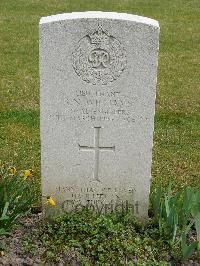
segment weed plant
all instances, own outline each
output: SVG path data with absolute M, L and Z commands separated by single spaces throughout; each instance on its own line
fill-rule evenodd
M 61 258 L 65 261 L 66 265 L 72 265 L 72 257 L 82 265 L 137 265 L 141 265 L 145 262 L 148 265 L 167 265 L 166 260 L 168 260 L 169 246 L 164 239 L 160 237 L 158 228 L 150 226 L 147 228 L 138 222 L 131 213 L 121 213 L 99 214 L 87 209 L 81 211 L 69 213 L 45 223 L 33 234 L 33 232 L 23 241 L 24 251 L 35 254 L 40 246 L 43 248 L 43 257 L 44 263 L 59 263 Z

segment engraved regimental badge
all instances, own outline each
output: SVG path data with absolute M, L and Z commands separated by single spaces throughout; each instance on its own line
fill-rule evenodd
M 126 53 L 119 40 L 109 34 L 108 31 L 104 30 L 99 26 L 98 28 L 91 31 L 87 34 L 79 41 L 77 46 L 75 50 L 72 55 L 73 65 L 75 71 L 85 82 L 90 83 L 94 85 L 99 84 L 105 85 L 117 79 L 121 74 L 125 68 L 127 63 L 126 58 Z

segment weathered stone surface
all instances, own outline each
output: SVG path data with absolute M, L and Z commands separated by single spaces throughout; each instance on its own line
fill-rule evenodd
M 42 18 L 40 22 L 40 70 L 41 92 L 41 146 L 42 168 L 42 192 L 44 197 L 51 195 L 56 199 L 58 205 L 55 210 L 68 211 L 86 206 L 101 212 L 109 212 L 113 210 L 121 211 L 129 206 L 137 216 L 143 218 L 147 216 L 149 192 L 150 188 L 154 114 L 155 110 L 156 76 L 158 49 L 159 27 L 157 21 L 147 18 L 126 14 L 95 12 L 64 14 Z

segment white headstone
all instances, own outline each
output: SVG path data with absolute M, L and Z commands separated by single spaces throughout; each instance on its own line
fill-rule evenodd
M 159 32 L 159 26 L 157 21 L 147 18 L 128 14 L 96 12 L 85 12 L 64 14 L 47 17 L 43 17 L 40 22 L 40 70 L 41 92 L 41 134 L 42 192 L 44 197 L 51 196 L 56 199 L 57 205 L 54 209 L 64 212 L 80 209 L 85 206 L 102 213 L 114 211 L 120 211 L 129 208 L 140 218 L 147 218 L 150 186 L 154 119 L 156 88 L 156 78 Z

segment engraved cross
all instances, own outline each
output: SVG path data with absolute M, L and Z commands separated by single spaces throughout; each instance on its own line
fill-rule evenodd
M 115 146 L 109 147 L 103 147 L 99 146 L 100 131 L 101 127 L 94 127 L 94 147 L 84 146 L 80 146 L 78 143 L 79 147 L 79 150 L 86 151 L 94 151 L 94 180 L 99 181 L 100 181 L 98 176 L 99 168 L 99 156 L 100 151 L 115 151 Z

